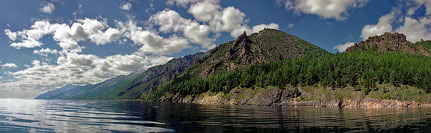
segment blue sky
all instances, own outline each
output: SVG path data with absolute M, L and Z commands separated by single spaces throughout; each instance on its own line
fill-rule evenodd
M 49 90 L 69 84 L 85 85 L 97 83 L 116 76 L 127 74 L 135 70 L 148 68 L 155 65 L 162 64 L 173 58 L 208 50 L 222 43 L 232 40 L 238 35 L 245 31 L 249 34 L 265 28 L 274 28 L 299 37 L 333 53 L 342 52 L 348 47 L 369 37 L 387 32 L 399 32 L 404 33 L 409 41 L 415 42 L 421 39 L 431 40 L 431 6 L 429 0 L 271 0 L 96 0 L 1 0 L 0 5 L 0 49 L 0 97 L 30 98 Z

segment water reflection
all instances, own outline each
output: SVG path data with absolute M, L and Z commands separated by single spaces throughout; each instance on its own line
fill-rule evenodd
M 0 132 L 170 132 L 174 131 L 179 132 L 205 132 L 260 131 L 266 132 L 277 131 L 294 131 L 305 132 L 312 131 L 347 132 L 382 131 L 404 131 L 408 132 L 413 131 L 421 131 L 426 132 L 431 131 L 431 112 L 430 108 L 409 108 L 387 109 L 339 109 L 329 108 L 293 107 L 267 107 L 245 106 L 207 105 L 179 104 L 124 101 L 73 101 L 51 100 L 30 100 L 8 99 L 0 99 Z

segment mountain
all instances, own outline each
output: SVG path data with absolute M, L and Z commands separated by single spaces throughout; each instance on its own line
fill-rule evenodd
M 71 85 L 67 85 L 60 88 L 46 92 L 36 97 L 35 99 L 59 99 L 76 96 L 77 95 L 81 93 L 81 92 L 85 90 L 86 86 L 79 86 Z
M 138 99 L 142 94 L 144 92 L 149 90 L 153 87 L 170 80 L 177 74 L 181 73 L 187 68 L 192 65 L 193 61 L 201 57 L 204 53 L 197 53 L 197 54 L 185 56 L 185 57 L 174 59 L 170 61 L 163 65 L 156 66 L 144 71 L 136 71 L 126 76 L 122 75 L 105 81 L 94 85 L 80 86 L 69 86 L 56 89 L 40 95 L 41 96 L 35 97 L 38 99 Z
M 319 56 L 329 54 L 328 52 L 306 41 L 278 30 L 272 29 L 265 29 L 257 33 L 255 33 L 248 36 L 245 32 L 239 36 L 236 40 L 223 44 L 207 52 L 202 59 L 195 62 L 195 65 L 188 70 L 199 76 L 207 76 L 219 71 L 232 70 L 246 66 L 255 64 L 268 63 L 285 59 L 292 58 L 303 55 L 312 55 Z
M 240 71 L 247 67 L 260 64 L 268 64 L 298 57 L 305 56 L 315 57 L 326 56 L 331 56 L 332 54 L 319 47 L 297 37 L 290 35 L 278 30 L 270 29 L 264 29 L 258 33 L 254 33 L 248 36 L 245 32 L 238 37 L 233 41 L 222 44 L 206 53 L 202 58 L 198 60 L 186 71 L 171 81 L 160 86 L 153 91 L 144 94 L 143 99 L 157 99 L 164 96 L 168 93 L 172 93 L 174 95 L 181 94 L 180 99 L 187 95 L 193 95 L 202 93 L 208 90 L 212 90 L 219 91 L 224 89 L 225 83 L 230 81 L 220 80 L 219 75 L 227 76 L 229 79 L 230 74 L 223 75 L 223 73 L 228 73 L 235 70 Z M 230 84 L 227 90 L 229 90 L 236 86 L 236 84 L 240 82 Z M 244 77 L 236 75 L 238 77 L 243 80 L 254 77 Z M 210 83 L 205 83 L 205 80 L 214 80 Z M 214 81 L 218 81 L 221 83 L 211 83 Z M 169 99 L 173 97 L 168 97 Z
M 426 56 L 430 56 L 431 50 L 431 45 L 430 41 L 421 41 L 416 43 L 412 43 L 406 40 L 406 36 L 402 34 L 398 33 L 389 33 L 387 32 L 382 35 L 378 36 L 370 37 L 365 41 L 359 42 L 361 43 L 354 44 L 354 46 L 350 47 L 346 50 L 346 52 L 358 50 L 368 50 L 380 52 L 401 52 L 413 54 L 420 54 Z

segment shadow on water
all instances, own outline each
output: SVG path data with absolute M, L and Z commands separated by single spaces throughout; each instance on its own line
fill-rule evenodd
M 271 107 L 249 106 L 209 105 L 182 104 L 127 101 L 78 101 L 56 100 L 34 100 L 0 99 L 0 132 L 119 132 L 230 132 L 234 131 L 289 132 L 411 132 L 415 131 L 426 132 L 431 132 L 431 108 L 409 108 L 387 109 L 348 109 L 326 108 L 298 107 Z

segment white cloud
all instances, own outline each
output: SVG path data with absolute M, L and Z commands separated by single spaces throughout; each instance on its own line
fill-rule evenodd
M 410 1 L 404 1 L 407 3 L 404 5 L 411 5 L 411 7 L 407 10 L 407 14 L 410 15 L 412 15 L 416 13 L 418 9 L 421 9 L 419 8 L 424 7 L 426 10 L 425 14 L 427 15 L 431 15 L 431 1 L 427 0 L 412 0 Z
M 165 10 L 157 13 L 152 16 L 151 15 L 150 22 L 151 22 L 156 25 L 159 26 L 159 31 L 166 33 L 177 32 L 181 32 L 190 42 L 194 43 L 199 44 L 204 48 L 209 49 L 214 47 L 213 43 L 214 39 L 210 38 L 209 35 L 211 31 L 210 30 L 209 26 L 205 25 L 202 25 L 195 21 L 181 17 L 176 11 L 170 10 Z
M 7 63 L 2 65 L 0 65 L 4 68 L 17 68 L 18 66 L 16 64 L 12 63 Z
M 379 19 L 378 23 L 373 25 L 374 24 L 364 26 L 362 30 L 361 37 L 364 41 L 365 40 L 369 37 L 377 35 L 381 35 L 386 32 L 391 32 L 392 30 L 392 23 L 395 18 L 395 14 L 396 13 L 392 12 L 390 13 L 379 18 Z
M 124 4 L 120 6 L 120 9 L 129 11 L 132 7 L 132 4 L 129 2 L 124 2 L 126 3 L 122 3 Z
M 294 26 L 294 24 L 288 24 L 288 28 L 293 28 Z
M 278 0 L 284 3 L 286 9 L 291 10 L 292 10 L 296 13 L 300 13 L 313 14 L 321 16 L 326 19 L 333 18 L 337 20 L 343 20 L 347 18 L 348 14 L 348 9 L 353 8 L 359 8 L 365 6 L 368 2 L 370 0 Z
M 10 40 L 15 41 L 17 38 L 17 33 L 12 32 L 8 29 L 5 29 L 4 31 L 6 35 L 7 35 Z
M 245 20 L 245 14 L 239 10 L 233 7 L 228 7 L 224 9 L 223 10 L 220 19 L 220 20 L 215 19 L 213 23 L 214 27 L 215 27 L 216 31 L 232 31 L 231 34 L 232 37 L 236 37 L 240 35 L 244 30 L 244 29 L 248 28 L 245 24 L 244 26 Z
M 203 1 L 217 3 L 220 1 L 218 0 L 167 0 L 167 4 L 169 5 L 173 5 L 176 4 L 176 5 L 185 7 L 190 4 Z
M 52 34 L 54 40 L 59 42 L 59 44 L 64 50 L 77 52 L 81 52 L 82 48 L 77 45 L 78 42 L 88 40 L 95 43 L 97 45 L 104 45 L 111 42 L 119 40 L 122 34 L 118 29 L 112 28 L 108 26 L 106 21 L 94 19 L 84 18 L 86 19 L 79 19 L 71 25 L 66 24 L 62 24 L 56 23 L 52 24 L 49 22 L 44 20 L 40 21 L 36 21 L 29 30 L 25 30 L 14 32 L 12 32 L 8 29 L 5 30 L 5 34 L 8 36 L 11 41 L 20 41 L 18 42 L 13 42 L 10 46 L 17 48 L 30 48 L 41 47 L 43 44 L 39 41 L 44 35 Z
M 431 6 L 427 7 L 426 5 L 430 5 L 429 1 L 421 0 L 416 0 L 412 1 L 399 1 L 403 7 L 396 7 L 389 13 L 379 18 L 379 22 L 377 24 L 364 26 L 361 36 L 364 40 L 371 36 L 380 35 L 386 32 L 391 32 L 395 31 L 406 35 L 407 40 L 411 42 L 416 42 L 422 39 L 431 40 L 431 18 L 430 18 Z M 415 18 L 411 16 L 416 14 L 417 9 L 425 5 L 426 7 L 426 12 L 425 16 Z M 394 27 L 394 24 L 397 24 L 400 23 L 399 27 Z
M 263 24 L 257 25 L 253 27 L 253 33 L 256 33 L 266 28 L 275 29 L 279 29 L 279 25 L 274 23 L 269 23 L 271 24 Z
M 169 55 L 177 53 L 183 50 L 184 49 L 189 47 L 189 42 L 185 39 L 181 37 L 177 37 L 176 35 L 173 35 L 167 39 L 159 35 L 155 32 L 153 31 L 143 30 L 143 28 L 142 27 L 138 27 L 135 21 L 131 20 L 127 21 L 129 22 L 117 22 L 117 24 L 120 28 L 120 30 L 124 32 L 124 36 L 126 37 L 135 43 L 141 46 L 139 53 L 140 55 L 145 54 L 152 54 Z
M 53 50 L 49 48 L 43 48 L 39 50 L 34 50 L 33 53 L 36 54 L 44 56 L 48 56 L 48 54 L 57 54 L 60 52 L 58 50 L 54 49 Z
M 403 25 L 398 28 L 397 31 L 398 32 L 405 34 L 408 41 L 412 42 L 416 42 L 421 40 L 422 39 L 427 40 L 431 40 L 431 18 L 427 17 L 416 19 L 410 17 L 406 17 Z
M 40 11 L 46 13 L 51 14 L 55 9 L 55 7 L 53 3 L 46 3 L 42 6 L 43 7 L 39 9 Z
M 219 11 L 221 8 L 217 3 L 205 2 L 201 2 L 191 5 L 188 11 L 191 14 L 199 21 L 206 22 L 208 22 L 212 20 L 214 16 L 214 13 L 219 12 Z
M 333 49 L 339 50 L 337 51 L 341 53 L 342 53 L 346 51 L 346 49 L 354 45 L 356 43 L 350 42 L 348 42 L 344 44 L 336 45 Z
M 188 12 L 193 15 L 193 16 L 197 21 L 207 23 L 210 31 L 216 33 L 214 34 L 218 34 L 221 32 L 230 32 L 230 35 L 235 38 L 241 34 L 245 31 L 248 33 L 256 32 L 246 24 L 247 20 L 245 17 L 246 16 L 243 12 L 236 8 L 231 6 L 229 7 L 223 8 L 219 5 L 219 1 L 204 0 L 202 1 L 187 1 L 188 3 L 186 4 L 191 4 Z M 262 28 L 261 29 L 265 28 L 264 26 L 268 26 L 267 28 L 274 28 L 278 29 L 278 24 L 273 24 L 265 25 L 261 24 L 256 26 L 255 25 L 256 29 Z M 183 0 L 182 2 L 176 1 L 178 5 L 178 3 L 182 3 L 187 2 Z
M 140 56 L 136 54 L 116 55 L 109 56 L 105 58 L 101 58 L 94 55 L 88 54 L 67 53 L 67 54 L 60 56 L 57 60 L 57 65 L 52 65 L 38 60 L 34 60 L 29 68 L 15 72 L 9 73 L 17 79 L 12 82 L 5 82 L 0 85 L 1 88 L 6 88 L 10 90 L 19 90 L 28 91 L 30 90 L 42 92 L 51 89 L 57 88 L 65 85 L 66 84 L 95 84 L 119 75 L 124 75 L 137 70 L 146 69 L 153 66 L 164 63 L 173 58 L 157 55 L 145 56 Z
M 159 26 L 158 30 L 164 33 L 176 33 L 180 32 L 190 43 L 200 44 L 202 48 L 209 49 L 215 47 L 213 43 L 214 41 L 221 32 L 230 32 L 230 35 L 235 38 L 241 34 L 245 31 L 249 33 L 257 32 L 265 28 L 270 28 L 277 29 L 279 28 L 278 24 L 273 23 L 269 24 L 263 24 L 257 25 L 251 28 L 246 24 L 247 20 L 245 17 L 246 15 L 238 9 L 232 7 L 222 8 L 217 1 L 205 0 L 199 1 L 172 1 L 178 3 L 183 3 L 179 5 L 186 6 L 190 4 L 188 12 L 194 16 L 195 20 L 183 18 L 178 12 L 168 9 L 159 12 L 151 16 L 150 21 L 153 25 Z M 213 32 L 215 36 L 211 37 L 209 35 Z
M 28 30 L 24 30 L 16 32 L 12 32 L 8 29 L 5 30 L 5 34 L 9 37 L 9 39 L 13 41 L 20 40 L 20 42 L 13 42 L 10 46 L 17 48 L 17 49 L 22 48 L 30 48 L 39 47 L 43 45 L 39 40 L 40 39 L 45 35 L 51 32 L 52 29 L 50 29 L 50 23 L 46 21 L 36 21 Z
M 40 42 L 30 38 L 31 39 L 25 40 L 24 40 L 21 42 L 12 43 L 10 46 L 14 47 L 18 49 L 23 48 L 32 48 L 39 47 L 43 44 L 41 43 Z

